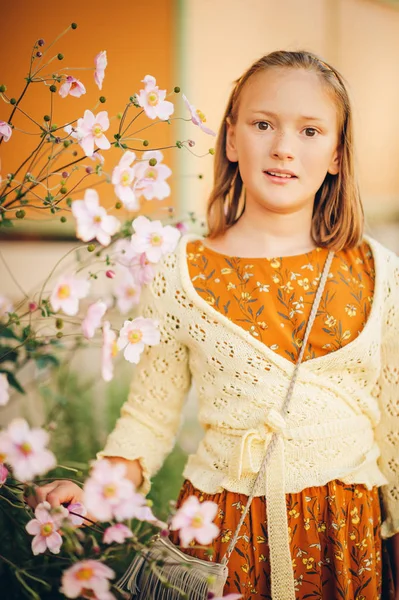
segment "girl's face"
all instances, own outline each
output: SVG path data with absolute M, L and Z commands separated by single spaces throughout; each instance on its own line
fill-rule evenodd
M 285 214 L 313 206 L 314 198 L 327 173 L 337 174 L 339 169 L 338 132 L 338 119 L 337 108 L 316 73 L 302 69 L 284 68 L 271 68 L 251 77 L 245 85 L 241 93 L 237 123 L 233 125 L 227 124 L 226 152 L 230 162 L 239 162 L 239 170 L 246 192 L 246 202 L 276 213 Z M 292 173 L 291 178 L 272 175 L 278 171 Z

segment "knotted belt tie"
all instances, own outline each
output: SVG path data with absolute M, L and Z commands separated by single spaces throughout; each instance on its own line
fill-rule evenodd
M 266 466 L 264 482 L 265 488 L 266 512 L 271 571 L 272 597 L 287 600 L 295 600 L 295 592 L 294 575 L 291 556 L 285 493 L 285 472 L 284 439 L 287 435 L 287 425 L 283 416 L 273 408 L 267 413 L 264 423 L 256 428 L 248 430 L 243 434 L 238 448 L 233 454 L 229 467 L 229 476 L 239 479 L 244 474 L 255 474 L 259 472 L 265 453 L 271 444 L 270 457 Z

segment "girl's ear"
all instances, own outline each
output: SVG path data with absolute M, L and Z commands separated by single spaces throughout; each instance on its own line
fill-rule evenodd
M 227 116 L 226 123 L 226 153 L 227 157 L 230 162 L 238 162 L 238 154 L 236 149 L 235 136 L 235 129 L 230 120 Z
M 328 173 L 335 175 L 339 173 L 340 167 L 342 150 L 342 146 L 338 146 L 332 157 L 330 165 L 328 169 Z

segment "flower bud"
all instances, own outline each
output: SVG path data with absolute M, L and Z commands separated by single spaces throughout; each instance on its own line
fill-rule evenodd
M 0 87 L 0 93 L 4 93 L 7 89 L 7 87 L 3 84 L 1 84 Z
M 95 249 L 95 244 L 89 244 L 87 248 L 88 252 L 93 252 Z
M 63 223 L 67 222 L 67 218 L 65 216 L 61 216 L 60 218 L 60 222 Z
M 57 318 L 55 323 L 55 327 L 58 329 L 62 329 L 64 325 L 64 323 L 62 319 L 61 318 Z
M 68 146 L 72 144 L 73 143 L 69 140 L 64 140 L 63 144 L 65 148 L 70 147 Z
M 36 57 L 41 58 L 43 54 L 42 53 L 41 51 L 37 51 L 36 53 Z
M 210 148 L 209 150 L 209 154 L 213 155 L 215 154 L 215 150 L 214 148 Z
M 67 171 L 63 171 L 62 174 L 62 178 L 65 179 L 69 176 L 69 173 Z
M 44 115 L 43 119 L 44 119 L 45 122 L 49 122 L 51 119 L 52 118 L 48 115 Z
M 10 104 L 13 105 L 15 105 L 17 101 L 15 98 L 11 98 L 10 100 Z
M 75 152 L 74 150 L 72 154 L 75 158 L 78 154 L 78 153 L 75 149 Z
M 61 187 L 60 189 L 60 193 L 62 194 L 66 194 L 68 190 L 67 189 L 66 187 Z
M 63 335 L 62 331 L 58 331 L 56 335 L 56 338 L 60 339 L 64 336 Z
M 180 91 L 180 87 L 176 86 L 174 89 L 175 94 L 176 93 L 179 93 Z
M 118 202 L 115 203 L 115 208 L 119 210 L 120 209 L 122 208 L 122 203 L 118 201 Z
M 104 96 L 100 96 L 99 99 L 100 103 L 105 103 L 106 101 L 106 97 Z
M 21 209 L 17 211 L 16 212 L 16 218 L 21 219 L 23 219 L 24 218 L 26 214 L 25 210 Z
M 113 279 L 115 276 L 115 272 L 112 270 L 107 270 L 105 274 L 107 278 Z
M 66 199 L 66 203 L 68 207 L 71 207 L 72 203 L 72 199 L 73 198 L 69 197 Z
M 194 147 L 195 145 L 195 141 L 193 140 L 188 140 L 188 143 L 189 147 Z
M 115 140 L 119 140 L 121 137 L 122 136 L 118 133 L 116 134 L 114 134 L 114 136 Z
M 143 146 L 148 146 L 149 145 L 149 141 L 148 140 L 144 140 L 143 142 Z
M 85 170 L 87 174 L 92 174 L 93 172 L 93 168 L 91 166 L 87 166 Z
M 151 166 L 155 166 L 157 163 L 157 159 L 155 158 L 151 158 L 149 161 L 149 165 Z
M 28 307 L 30 312 L 34 312 L 38 307 L 37 303 L 32 301 L 33 302 L 29 302 Z
M 63 54 L 59 53 L 57 56 L 58 60 L 63 60 L 64 56 Z
M 37 43 L 39 47 L 40 45 L 41 47 L 45 45 L 45 43 L 44 39 L 40 38 L 42 39 L 39 39 Z
M 199 179 L 203 179 L 203 174 L 199 174 L 198 177 Z
M 77 23 L 73 22 L 71 25 L 71 27 L 73 30 L 77 29 Z
M 57 87 L 55 85 L 51 85 L 50 88 L 49 88 L 52 93 L 55 93 L 57 91 Z
M 57 138 L 56 136 L 54 141 L 56 141 L 54 142 L 58 144 L 61 143 L 61 138 L 57 136 Z

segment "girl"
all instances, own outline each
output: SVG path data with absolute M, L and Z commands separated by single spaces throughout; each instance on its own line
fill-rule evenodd
M 206 433 L 195 454 L 189 457 L 184 473 L 186 478 L 178 499 L 178 507 L 191 495 L 217 503 L 220 534 L 213 544 L 212 560 L 203 549 L 187 548 L 187 553 L 219 562 L 235 530 L 273 431 L 283 439 L 283 459 L 271 467 L 266 479 L 272 487 L 283 487 L 283 503 L 270 518 L 263 488 L 258 490 L 242 527 L 230 563 L 225 593 L 237 592 L 247 599 L 320 599 L 371 600 L 396 597 L 384 538 L 391 538 L 397 576 L 399 555 L 399 312 L 399 259 L 376 241 L 363 235 L 363 212 L 355 177 L 351 107 L 341 74 L 311 53 L 278 51 L 265 56 L 250 67 L 236 83 L 222 121 L 215 154 L 215 181 L 208 205 L 209 236 L 183 235 L 176 252 L 165 258 L 144 297 L 140 313 L 160 320 L 162 343 L 147 350 L 134 374 L 131 392 L 115 428 L 99 456 L 125 462 L 130 476 L 144 494 L 150 489 L 150 479 L 170 451 L 179 425 L 182 406 L 192 377 L 199 397 L 199 419 Z M 304 331 L 326 256 L 331 249 L 334 257 L 285 420 L 279 415 L 302 342 Z M 56 483 L 39 489 L 39 499 L 56 503 L 82 499 L 74 484 Z

